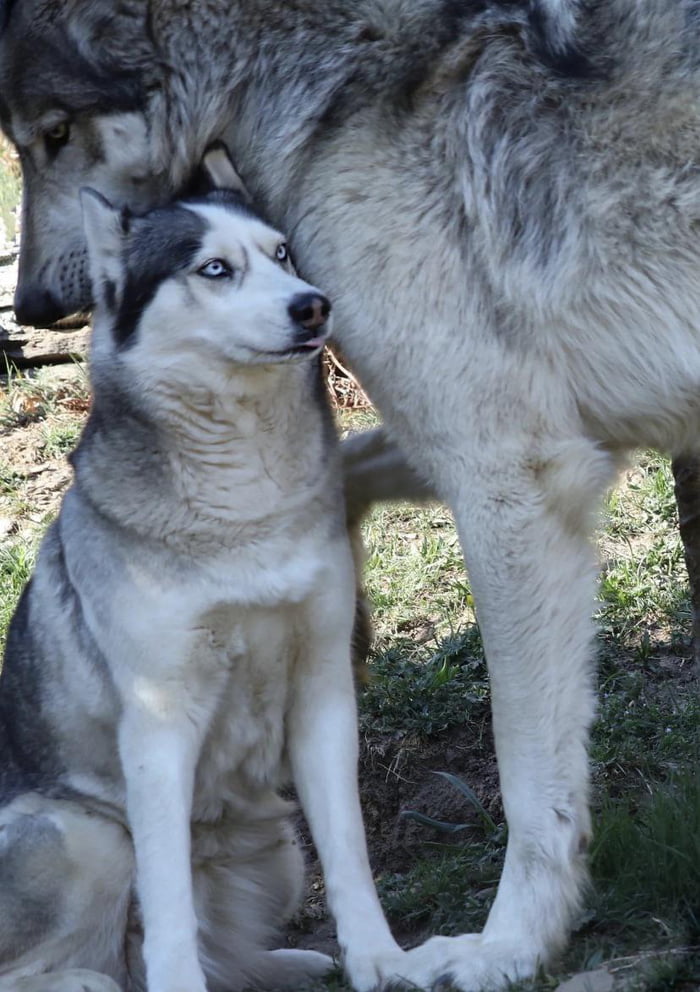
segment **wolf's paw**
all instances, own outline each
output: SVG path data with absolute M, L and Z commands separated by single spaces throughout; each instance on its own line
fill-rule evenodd
M 97 972 L 85 969 L 70 969 L 62 971 L 22 977 L 15 979 L 0 979 L 0 992 L 121 992 L 120 988 L 110 977 Z
M 367 949 L 363 952 L 349 952 L 344 955 L 343 966 L 347 977 L 355 992 L 368 992 L 394 985 L 404 984 L 406 980 L 405 976 L 410 969 L 407 964 L 407 952 L 401 950 L 398 946 L 373 952 Z
M 536 953 L 530 953 L 523 946 L 501 941 L 484 939 L 483 934 L 466 934 L 455 937 L 433 937 L 421 945 L 406 952 L 406 968 L 402 975 L 404 980 L 423 989 L 438 989 L 453 988 L 466 992 L 496 992 L 507 987 L 512 982 L 531 977 L 537 968 L 538 958 Z

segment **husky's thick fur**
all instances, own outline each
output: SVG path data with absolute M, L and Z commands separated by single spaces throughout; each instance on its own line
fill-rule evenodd
M 393 973 L 402 957 L 379 908 L 368 865 L 356 783 L 357 734 L 349 647 L 354 611 L 354 569 L 345 527 L 339 458 L 316 359 L 327 332 L 328 300 L 293 273 L 283 239 L 229 192 L 218 191 L 137 217 L 120 214 L 94 193 L 83 193 L 90 264 L 98 305 L 91 355 L 94 404 L 73 461 L 76 479 L 43 543 L 35 572 L 12 621 L 0 686 L 0 987 L 5 992 L 104 992 L 108 989 L 196 992 L 300 984 L 332 967 L 331 959 L 312 951 L 268 950 L 276 928 L 294 910 L 301 892 L 303 865 L 285 803 L 275 791 L 290 769 L 318 847 L 350 981 L 360 990 Z M 220 150 L 208 158 L 209 172 L 227 172 Z
M 211 0 L 206 4 L 176 0 L 6 0 L 0 62 L 3 126 L 21 152 L 25 182 L 24 239 L 17 304 L 21 320 L 54 318 L 88 302 L 75 187 L 86 181 L 119 202 L 151 202 L 183 184 L 208 143 L 222 136 L 265 210 L 281 228 L 292 232 L 302 272 L 334 297 L 337 337 L 409 460 L 453 508 L 466 556 L 491 673 L 495 738 L 509 832 L 504 873 L 483 933 L 430 941 L 407 955 L 408 977 L 423 985 L 448 972 L 467 990 L 527 974 L 561 945 L 581 899 L 589 834 L 587 744 L 594 703 L 590 640 L 595 564 L 590 544 L 591 512 L 629 447 L 648 444 L 677 456 L 696 452 L 700 414 L 700 19 L 697 0 L 301 0 Z

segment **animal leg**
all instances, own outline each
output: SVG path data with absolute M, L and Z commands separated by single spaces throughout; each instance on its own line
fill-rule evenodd
M 200 730 L 188 716 L 177 689 L 169 698 L 165 690 L 159 698 L 155 688 L 150 699 L 145 678 L 135 693 L 128 693 L 119 730 L 119 749 L 126 782 L 128 816 L 136 854 L 137 884 L 144 929 L 143 951 L 149 992 L 206 992 L 204 976 L 198 957 L 198 925 L 195 912 L 192 886 L 190 825 L 195 767 L 201 745 Z
M 120 992 L 120 986 L 106 975 L 90 970 L 81 968 L 21 977 L 6 979 L 0 978 L 0 992 Z
M 259 968 L 266 987 L 291 989 L 298 988 L 299 984 L 322 979 L 335 969 L 336 965 L 333 959 L 327 955 L 312 950 L 296 949 L 279 949 L 263 953 Z
M 375 429 L 352 434 L 341 442 L 348 523 L 352 525 L 361 520 L 371 508 L 373 503 L 391 500 L 404 500 L 419 502 L 435 498 L 435 494 L 429 484 L 421 478 L 409 464 L 400 448 L 386 433 L 382 426 Z
M 672 464 L 675 480 L 675 493 L 678 510 L 679 526 L 689 579 L 693 612 L 693 650 L 696 673 L 700 676 L 700 456 L 688 454 L 675 457 Z
M 99 992 L 114 992 L 126 983 L 125 935 L 133 881 L 133 853 L 127 833 L 121 826 L 72 802 L 49 799 L 29 792 L 16 798 L 0 812 L 0 992 Z
M 298 678 L 289 715 L 289 752 L 297 791 L 315 841 L 324 873 L 329 905 L 337 923 L 337 933 L 347 975 L 354 988 L 363 992 L 401 973 L 400 963 L 405 956 L 392 937 L 377 896 L 369 865 L 357 785 L 357 720 L 349 653 L 353 592 L 351 568 L 345 578 L 339 568 L 310 602 L 307 629 L 310 633 L 305 659 L 300 661 Z
M 615 467 L 609 456 L 584 439 L 540 446 L 536 458 L 526 445 L 508 459 L 486 458 L 469 466 L 469 479 L 455 512 L 471 580 L 491 678 L 493 724 L 503 800 L 509 829 L 505 863 L 497 894 L 483 932 L 454 938 L 434 938 L 409 953 L 415 981 L 425 987 L 446 974 L 463 990 L 492 989 L 529 976 L 563 944 L 580 901 L 586 877 L 585 854 L 589 838 L 587 742 L 594 709 L 590 648 L 595 569 L 588 538 L 590 507 L 611 479 Z

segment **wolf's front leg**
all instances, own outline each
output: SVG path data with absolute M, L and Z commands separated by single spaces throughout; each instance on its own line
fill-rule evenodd
M 324 873 L 329 906 L 337 924 L 337 933 L 348 978 L 357 992 L 364 992 L 402 973 L 401 962 L 406 956 L 394 941 L 377 897 L 369 865 L 357 783 L 358 738 L 356 709 L 349 648 L 354 604 L 354 582 L 345 547 L 338 552 L 343 566 L 334 570 L 309 606 L 308 626 L 309 642 L 297 671 L 289 717 L 289 751 L 295 784 L 317 848 Z
M 190 826 L 194 773 L 200 745 L 200 736 L 175 693 L 163 686 L 142 677 L 127 695 L 119 731 L 119 748 L 126 784 L 128 817 L 133 837 L 137 870 L 137 886 L 144 924 L 144 954 L 149 992 L 206 992 L 206 983 L 198 959 L 196 918 L 193 901 L 190 853 Z
M 506 988 L 509 982 L 531 976 L 565 941 L 580 901 L 586 876 L 585 854 L 589 836 L 587 742 L 594 709 L 591 650 L 595 562 L 589 542 L 592 511 L 605 486 L 611 483 L 615 467 L 610 456 L 585 438 L 540 439 L 536 451 L 532 440 L 524 437 L 522 450 L 477 452 L 464 475 L 464 487 L 453 505 L 468 566 L 491 679 L 493 723 L 503 801 L 509 829 L 505 863 L 497 894 L 483 932 L 452 938 L 437 937 L 408 953 L 421 985 L 430 985 L 445 975 L 463 990 Z

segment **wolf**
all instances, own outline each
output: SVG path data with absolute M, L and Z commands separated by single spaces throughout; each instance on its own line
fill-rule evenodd
M 383 432 L 352 442 L 345 459 L 350 493 L 387 494 L 415 470 L 454 513 L 470 577 L 491 679 L 494 734 L 508 833 L 503 873 L 483 932 L 429 940 L 403 959 L 414 984 L 429 986 L 446 974 L 463 990 L 495 988 L 528 975 L 561 948 L 582 901 L 590 830 L 587 745 L 595 705 L 590 621 L 597 570 L 591 537 L 596 508 L 630 449 L 643 444 L 688 460 L 697 455 L 700 408 L 700 58 L 700 14 L 696 0 L 303 0 L 283 4 L 270 0 L 68 0 L 4 0 L 0 49 L 0 120 L 19 152 L 24 177 L 23 242 L 16 304 L 20 321 L 48 321 L 91 302 L 76 189 L 86 182 L 118 204 L 153 205 L 185 186 L 210 141 L 225 140 L 255 200 L 278 227 L 290 233 L 304 278 L 325 287 L 334 300 L 334 336 L 384 418 Z
M 318 358 L 330 328 L 328 298 L 294 274 L 285 238 L 251 211 L 220 148 L 204 161 L 215 190 L 141 215 L 115 209 L 93 190 L 81 193 L 96 314 L 90 355 L 93 405 L 72 461 L 76 476 L 41 546 L 37 566 L 11 622 L 0 685 L 0 987 L 5 992 L 197 992 L 301 985 L 334 967 L 331 958 L 313 951 L 269 948 L 277 929 L 299 903 L 304 862 L 279 787 L 291 774 L 317 844 L 348 976 L 355 989 L 369 989 L 398 970 L 403 954 L 389 932 L 372 883 L 357 791 L 357 734 L 350 643 L 355 608 L 354 567 L 345 525 L 338 450 Z

